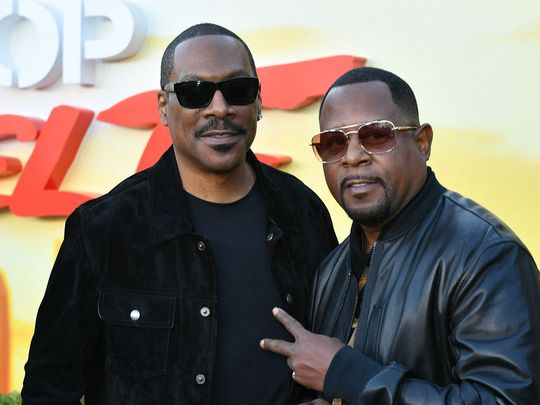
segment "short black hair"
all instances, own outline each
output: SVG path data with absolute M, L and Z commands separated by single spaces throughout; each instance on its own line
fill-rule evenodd
M 257 76 L 255 63 L 251 52 L 246 43 L 241 38 L 231 31 L 221 26 L 210 23 L 202 23 L 200 24 L 194 25 L 181 32 L 167 47 L 162 57 L 161 66 L 161 80 L 160 82 L 162 90 L 169 81 L 174 65 L 174 54 L 177 46 L 181 43 L 189 39 L 203 36 L 218 35 L 231 37 L 239 41 L 245 49 L 249 58 L 249 62 L 255 76 Z
M 338 78 L 331 86 L 322 98 L 319 111 L 319 119 L 321 114 L 324 103 L 329 93 L 333 88 L 351 84 L 366 82 L 377 81 L 385 83 L 389 88 L 393 101 L 398 107 L 408 118 L 412 120 L 414 125 L 419 125 L 419 116 L 416 98 L 412 89 L 405 81 L 396 75 L 388 71 L 382 69 L 371 67 L 363 67 L 350 70 Z

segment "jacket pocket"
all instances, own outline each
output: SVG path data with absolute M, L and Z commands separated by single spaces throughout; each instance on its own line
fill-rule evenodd
M 104 321 L 104 331 L 106 343 L 106 353 L 107 363 L 113 368 L 134 378 L 145 379 L 165 374 L 167 369 L 167 362 L 170 332 L 174 324 L 175 302 L 175 296 L 154 295 L 147 292 L 131 291 L 108 290 L 101 291 L 98 306 L 99 317 Z
M 385 305 L 383 304 L 379 304 L 374 306 L 369 320 L 367 328 L 368 332 L 366 336 L 366 341 L 364 347 L 364 352 L 375 360 L 381 363 L 381 355 L 379 351 L 380 336 L 381 332 L 384 309 Z

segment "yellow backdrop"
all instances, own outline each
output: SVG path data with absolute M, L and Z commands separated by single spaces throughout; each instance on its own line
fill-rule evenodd
M 46 119 L 52 108 L 63 103 L 99 112 L 132 95 L 158 87 L 160 57 L 167 43 L 181 30 L 194 23 L 208 21 L 224 25 L 242 36 L 251 48 L 258 67 L 342 54 L 366 57 L 368 65 L 391 70 L 407 80 L 417 95 L 422 121 L 432 123 L 435 132 L 431 165 L 444 185 L 476 200 L 496 213 L 516 231 L 538 261 L 540 257 L 540 144 L 538 140 L 540 84 L 537 65 L 540 58 L 540 3 L 534 0 L 521 0 L 510 7 L 506 1 L 472 2 L 464 0 L 441 2 L 426 0 L 373 2 L 366 0 L 313 1 L 307 4 L 280 0 L 264 3 L 246 1 L 191 3 L 168 0 L 132 0 L 144 13 L 149 28 L 145 45 L 137 55 L 122 61 L 96 63 L 95 85 L 91 86 L 65 85 L 61 80 L 43 90 L 0 87 L 0 114 L 15 114 Z M 20 218 L 3 208 L 0 212 L 0 271 L 4 277 L 9 299 L 9 323 L 10 329 L 9 364 L 0 364 L 0 369 L 11 371 L 7 389 L 20 389 L 35 317 L 63 232 L 64 218 Z M 83 190 L 102 194 L 133 172 L 151 131 L 122 128 L 94 121 L 62 185 L 61 190 Z M 254 146 L 256 152 L 290 155 L 294 161 L 282 169 L 298 176 L 318 193 L 329 207 L 340 240 L 348 234 L 350 223 L 327 191 L 320 167 L 308 146 L 310 136 L 318 130 L 316 104 L 297 111 L 265 110 Z M 30 24 L 23 20 L 10 33 L 11 52 L 17 63 L 34 63 L 31 50 L 40 40 Z M 24 164 L 32 151 L 33 143 L 20 143 L 13 140 L 0 140 L 0 155 L 18 157 Z M 18 176 L 0 178 L 0 195 L 10 195 L 17 182 Z M 105 37 L 112 29 L 104 22 L 98 31 Z M 62 0 L 49 0 L 51 6 L 62 9 Z

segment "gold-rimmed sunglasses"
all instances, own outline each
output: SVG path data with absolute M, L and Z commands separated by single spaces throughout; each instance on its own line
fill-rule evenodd
M 310 146 L 312 146 L 315 156 L 323 163 L 331 163 L 339 161 L 345 157 L 350 141 L 351 134 L 357 134 L 360 145 L 365 152 L 371 155 L 383 154 L 393 151 L 396 145 L 395 136 L 396 132 L 401 131 L 417 130 L 418 126 L 395 126 L 390 120 L 377 120 L 360 124 L 355 124 L 323 131 L 312 138 Z M 347 129 L 357 127 L 357 130 L 346 131 Z

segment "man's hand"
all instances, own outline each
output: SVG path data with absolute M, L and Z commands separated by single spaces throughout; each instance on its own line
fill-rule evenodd
M 292 370 L 295 381 L 304 386 L 315 390 L 321 392 L 323 391 L 324 379 L 330 364 L 334 356 L 344 345 L 340 340 L 322 335 L 314 334 L 308 331 L 296 320 L 279 307 L 272 310 L 274 316 L 286 329 L 295 339 L 295 343 L 272 339 L 263 339 L 260 343 L 261 348 L 286 356 L 288 366 Z

